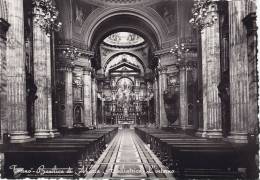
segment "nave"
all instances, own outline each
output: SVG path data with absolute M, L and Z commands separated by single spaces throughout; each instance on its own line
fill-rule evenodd
M 171 174 L 176 178 L 258 179 L 259 167 L 259 139 L 258 96 L 257 49 L 256 0 L 66 0 L 0 0 L 0 152 L 1 178 L 46 177 L 57 177 L 76 178 L 80 177 L 99 178 L 168 178 Z M 159 173 L 163 165 L 175 173 Z M 132 169 L 136 172 L 126 172 Z
M 99 159 L 87 175 L 88 178 L 168 178 L 166 179 L 173 178 L 173 171 L 169 171 L 161 162 L 143 141 L 135 134 L 134 130 L 126 129 L 122 129 L 124 130 L 119 130 L 119 132 L 111 143 L 103 153 Z
M 33 142 L 21 143 L 23 144 L 7 143 L 0 148 L 4 155 L 4 160 L 2 163 L 4 172 L 1 177 L 8 178 L 20 178 L 31 177 L 35 178 L 44 177 L 57 177 L 97 179 L 103 178 L 110 179 L 127 178 L 148 179 L 161 178 L 169 179 L 173 178 L 218 179 L 242 179 L 247 178 L 254 179 L 257 175 L 257 168 L 255 162 L 254 155 L 258 148 L 251 142 L 247 144 L 236 144 L 227 142 L 220 140 L 214 140 L 195 136 L 186 132 L 172 129 L 164 130 L 152 128 L 143 128 L 139 127 L 118 129 L 117 127 L 111 128 L 110 127 L 92 130 L 80 129 L 65 132 L 59 137 L 44 139 L 39 139 Z

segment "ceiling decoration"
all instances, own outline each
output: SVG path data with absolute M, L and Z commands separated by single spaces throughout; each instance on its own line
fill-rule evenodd
M 96 1 L 103 4 L 110 5 L 130 5 L 144 3 L 151 1 L 152 0 L 94 0 Z
M 113 46 L 130 46 L 134 46 L 139 45 L 143 43 L 144 43 L 144 39 L 141 37 L 139 35 L 128 32 L 119 32 L 112 34 L 108 36 L 108 37 L 104 39 L 104 43 Z

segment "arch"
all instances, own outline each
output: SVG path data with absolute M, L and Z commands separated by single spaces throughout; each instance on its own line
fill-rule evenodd
M 94 11 L 84 23 L 82 27 L 82 32 L 83 36 L 85 42 L 91 50 L 95 49 L 100 42 L 107 36 L 112 33 L 121 31 L 125 31 L 132 32 L 139 35 L 143 37 L 151 44 L 154 49 L 160 49 L 162 42 L 166 39 L 167 31 L 167 27 L 162 23 L 157 15 L 152 12 L 148 10 L 145 11 L 142 9 L 127 7 L 115 7 L 107 9 L 101 8 Z
M 144 70 L 145 73 L 146 68 L 143 62 L 140 58 L 141 57 L 139 57 L 136 55 L 130 52 L 120 52 L 115 54 L 114 54 L 108 59 L 104 65 L 103 69 L 105 73 L 106 71 L 107 65 L 116 57 L 122 54 L 125 54 L 135 57 L 142 66 Z
M 1 18 L 7 21 L 8 19 L 7 9 L 7 5 L 5 0 L 0 0 L 0 18 Z

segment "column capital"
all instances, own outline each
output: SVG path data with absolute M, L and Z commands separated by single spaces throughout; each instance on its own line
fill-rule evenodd
M 157 68 L 159 75 L 161 74 L 165 74 L 167 72 L 168 68 L 167 66 L 161 66 Z
M 10 25 L 7 21 L 2 18 L 0 18 L 0 38 L 4 39 L 5 41 L 6 39 L 6 33 Z
M 201 31 L 205 28 L 208 27 L 209 27 L 216 23 L 217 20 L 218 22 L 218 15 L 219 7 L 218 7 L 220 0 L 206 0 L 202 1 L 196 1 L 193 6 L 192 11 L 192 17 L 189 22 L 196 28 Z
M 54 31 L 60 31 L 62 24 L 62 23 L 57 20 L 59 12 L 55 6 L 53 5 L 53 1 L 51 0 L 48 1 L 44 0 L 33 0 L 32 2 L 33 8 L 33 12 L 32 12 L 34 16 L 33 20 L 34 22 L 34 26 L 38 26 L 39 27 L 44 31 L 46 32 L 47 36 L 51 36 L 51 33 Z M 48 15 L 50 16 L 45 16 Z

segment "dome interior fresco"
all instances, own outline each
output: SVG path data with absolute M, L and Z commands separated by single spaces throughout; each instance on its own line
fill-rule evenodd
M 114 33 L 105 38 L 103 42 L 106 44 L 114 46 L 134 46 L 139 45 L 145 42 L 145 40 L 143 38 L 136 34 L 128 32 L 116 32 L 118 33 Z

